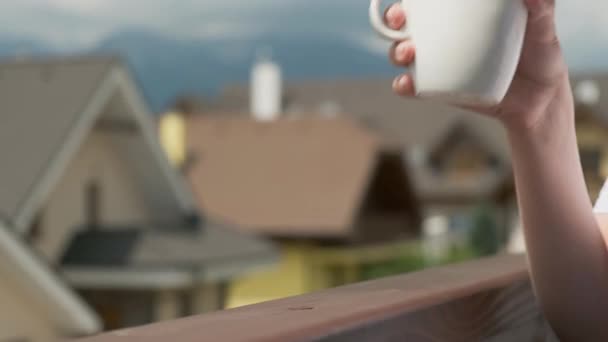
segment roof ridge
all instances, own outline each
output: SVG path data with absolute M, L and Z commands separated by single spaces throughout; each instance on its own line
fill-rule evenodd
M 62 132 L 62 136 L 57 138 L 57 142 L 52 150 L 49 149 L 49 154 L 43 157 L 49 157 L 41 168 L 36 171 L 38 178 L 30 184 L 23 197 L 18 200 L 15 215 L 12 219 L 16 229 L 22 229 L 23 222 L 19 219 L 23 213 L 24 206 L 27 206 L 31 198 L 33 192 L 45 181 L 51 167 L 65 148 L 74 134 L 74 130 L 77 129 L 83 119 L 82 115 L 94 100 L 103 86 L 109 79 L 109 73 L 112 69 L 111 67 L 115 60 L 107 59 L 99 59 L 106 62 L 103 64 L 99 64 L 94 67 L 97 69 L 89 81 L 93 86 L 82 88 L 90 91 L 78 101 L 71 112 L 69 114 L 74 116 Z M 9 65 L 0 63 L 0 72 L 5 68 L 19 68 L 52 66 L 58 66 L 58 62 L 50 61 L 46 59 L 42 59 L 39 63 L 29 62 L 25 62 L 21 65 L 19 64 Z M 27 71 L 16 70 L 17 73 Z

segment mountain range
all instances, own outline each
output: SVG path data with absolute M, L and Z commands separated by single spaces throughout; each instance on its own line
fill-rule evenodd
M 285 78 L 291 80 L 383 76 L 390 77 L 397 71 L 389 64 L 385 56 L 373 53 L 368 49 L 350 40 L 335 36 L 323 36 L 292 33 L 288 34 L 264 33 L 241 38 L 219 39 L 212 40 L 182 39 L 139 30 L 129 30 L 109 35 L 93 48 L 67 52 L 56 49 L 39 40 L 15 36 L 0 36 L 0 56 L 15 55 L 45 55 L 84 54 L 96 53 L 121 55 L 129 65 L 144 89 L 144 93 L 153 111 L 158 113 L 168 107 L 178 95 L 185 94 L 209 97 L 216 96 L 226 84 L 247 82 L 252 64 L 258 51 L 262 49 L 271 49 L 273 58 L 282 66 Z

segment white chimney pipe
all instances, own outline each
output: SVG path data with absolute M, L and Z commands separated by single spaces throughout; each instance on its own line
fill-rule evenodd
M 282 74 L 279 65 L 275 63 L 267 56 L 259 56 L 252 70 L 250 90 L 250 104 L 252 115 L 256 120 L 265 121 L 269 121 L 276 120 L 282 112 Z

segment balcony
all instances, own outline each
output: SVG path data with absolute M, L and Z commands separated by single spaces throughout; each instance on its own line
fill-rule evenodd
M 113 332 L 79 340 L 83 342 L 155 341 L 258 341 L 262 342 L 281 341 L 391 341 L 521 341 L 548 342 L 557 340 L 540 311 L 535 299 L 528 276 L 525 257 L 521 256 L 502 255 L 496 257 L 431 269 L 415 273 L 356 284 L 305 295 L 215 313 Z

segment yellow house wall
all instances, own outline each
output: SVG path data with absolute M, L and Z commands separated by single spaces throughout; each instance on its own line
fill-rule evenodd
M 608 178 L 608 133 L 604 127 L 597 125 L 586 123 L 580 123 L 577 128 L 577 136 L 579 147 L 593 148 L 594 147 L 598 148 L 602 151 L 601 153 L 600 170 L 597 170 L 602 178 Z M 591 196 L 594 200 L 599 189 L 594 188 L 601 185 L 599 183 L 595 186 L 591 186 Z
M 329 281 L 326 279 L 318 279 L 324 274 L 315 271 L 314 247 L 309 245 L 301 244 L 283 244 L 281 248 L 281 260 L 276 266 L 266 271 L 258 272 L 240 279 L 233 281 L 230 288 L 226 304 L 227 308 L 231 308 L 287 297 L 299 295 L 313 291 Z
M 579 146 L 584 147 L 582 146 L 589 147 L 596 146 L 601 147 L 605 149 L 608 148 L 608 132 L 604 129 L 595 125 L 584 124 L 580 124 L 577 128 L 577 137 Z
M 160 120 L 159 131 L 160 141 L 172 165 L 179 166 L 185 161 L 186 157 L 186 138 L 185 140 L 186 128 L 185 121 L 182 115 L 176 112 L 170 112 L 165 114 L 164 114 Z
M 392 260 L 402 255 L 405 251 L 418 246 L 417 241 L 398 241 L 372 247 L 350 248 L 336 248 L 294 243 L 283 243 L 281 261 L 272 269 L 233 281 L 227 296 L 226 308 L 232 308 L 287 297 L 299 295 L 324 289 L 339 285 L 359 281 L 359 267 L 364 264 Z

